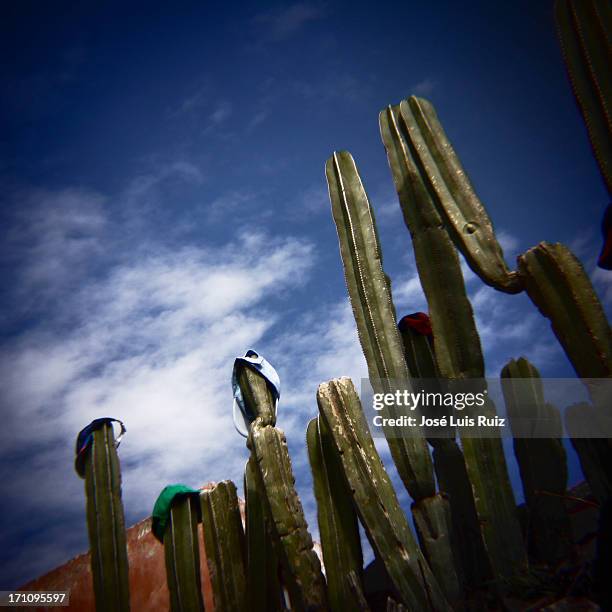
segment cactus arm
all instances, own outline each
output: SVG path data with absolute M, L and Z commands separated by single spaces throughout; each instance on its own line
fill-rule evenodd
M 370 379 L 374 387 L 388 385 L 390 380 L 407 382 L 408 376 L 401 338 L 397 329 L 389 282 L 382 268 L 382 260 L 372 210 L 353 159 L 348 152 L 337 152 L 327 161 L 326 172 L 333 215 L 337 230 L 347 286 L 357 326 L 360 341 L 368 367 Z M 401 478 L 413 499 L 420 499 L 434 494 L 435 488 L 431 458 L 425 439 L 415 431 L 413 436 L 398 438 L 386 433 L 392 456 Z
M 425 184 L 457 247 L 461 250 L 473 271 L 487 284 L 507 293 L 516 293 L 522 290 L 520 279 L 516 273 L 509 270 L 504 259 L 502 250 L 495 236 L 492 224 L 469 179 L 450 143 L 431 103 L 424 99 L 413 96 L 400 104 L 400 111 L 409 140 L 409 145 Z
M 514 450 L 519 466 L 525 499 L 529 515 L 529 535 L 539 560 L 554 566 L 560 561 L 571 557 L 571 527 L 563 496 L 566 492 L 568 475 L 565 450 L 561 442 L 562 429 L 560 415 L 556 408 L 544 402 L 542 383 L 537 369 L 523 358 L 516 361 L 512 360 L 501 370 L 502 388 L 508 416 L 514 434 L 517 419 L 545 418 L 549 433 L 552 425 L 556 431 L 556 437 L 514 437 Z M 521 433 L 537 435 L 537 431 L 521 431 Z
M 612 376 L 612 333 L 602 307 L 589 279 L 581 264 L 568 248 L 561 244 L 554 244 L 543 242 L 529 250 L 518 258 L 519 270 L 524 279 L 527 294 L 543 315 L 550 320 L 552 329 L 566 353 L 579 377 L 584 378 L 606 378 Z
M 93 441 L 85 460 L 85 482 L 88 532 L 90 541 L 92 572 L 97 612 L 124 612 L 130 609 L 128 566 L 124 513 L 121 498 L 121 476 L 112 425 L 107 423 L 93 432 Z
M 413 610 L 445 610 L 449 608 L 437 582 L 414 539 L 387 473 L 374 446 L 357 394 L 350 379 L 343 378 L 330 381 L 319 386 L 317 397 L 320 412 L 330 432 L 353 496 L 354 504 L 374 549 L 383 563 L 392 582 L 402 599 Z
M 278 577 L 279 560 L 274 545 L 273 534 L 270 528 L 270 519 L 266 512 L 263 487 L 254 460 L 250 458 L 245 467 L 244 485 L 245 495 L 246 528 L 247 550 L 247 585 L 249 609 L 253 612 L 273 612 L 281 610 L 281 587 Z
M 363 562 L 357 518 L 352 502 L 350 490 L 347 485 L 333 447 L 333 442 L 324 422 L 320 417 L 310 421 L 307 430 L 307 444 L 317 506 L 317 514 L 327 582 L 330 607 L 333 612 L 361 609 L 356 594 L 362 589 L 361 582 Z M 348 577 L 352 573 L 356 580 L 354 585 L 349 584 Z
M 201 586 L 199 545 L 198 540 L 198 504 L 195 495 L 181 495 L 174 498 L 170 511 L 170 519 L 168 529 L 164 532 L 163 540 L 166 566 L 167 582 L 170 595 L 170 608 L 172 612 L 203 612 L 204 608 Z
M 200 493 L 200 500 L 206 556 L 212 583 L 214 604 L 217 609 L 240 612 L 246 609 L 245 548 L 244 536 L 236 488 L 232 481 L 224 481 Z
M 308 531 L 301 503 L 295 489 L 293 472 L 284 434 L 279 430 L 270 426 L 261 426 L 257 420 L 251 425 L 249 442 L 259 475 L 265 491 L 265 499 L 280 546 L 281 561 L 285 569 L 285 577 L 293 608 L 297 610 L 323 610 L 327 608 L 325 582 L 318 557 L 314 551 L 312 539 Z
M 585 122 L 592 148 L 609 192 L 612 192 L 612 110 L 610 106 L 612 98 L 612 78 L 610 68 L 610 55 L 612 51 L 612 10 L 607 0 L 557 0 L 555 7 L 555 14 L 558 36 L 573 92 Z

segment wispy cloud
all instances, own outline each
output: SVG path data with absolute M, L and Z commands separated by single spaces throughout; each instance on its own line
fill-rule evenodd
M 308 23 L 322 18 L 324 14 L 321 8 L 309 3 L 303 2 L 299 2 L 274 11 L 270 11 L 258 14 L 253 20 L 260 34 L 264 39 L 275 42 L 279 42 L 287 39 L 294 35 Z
M 413 95 L 426 96 L 431 95 L 437 87 L 437 81 L 429 76 L 419 81 L 411 87 L 409 95 Z
M 103 278 L 90 279 L 44 320 L 4 345 L 0 358 L 3 424 L 0 449 L 0 476 L 28 495 L 6 494 L 3 500 L 3 516 L 17 526 L 3 548 L 5 554 L 18 556 L 24 532 L 39 529 L 50 520 L 65 524 L 68 530 L 82 524 L 82 485 L 72 471 L 72 451 L 75 433 L 95 416 L 113 415 L 125 421 L 130 432 L 120 450 L 124 468 L 124 500 L 130 522 L 149 513 L 158 490 L 169 481 L 185 481 L 192 485 L 229 477 L 239 483 L 246 454 L 243 443 L 232 428 L 229 378 L 234 357 L 262 341 L 265 334 L 283 318 L 274 299 L 307 280 L 313 261 L 313 245 L 293 238 L 279 239 L 251 232 L 215 250 L 187 247 L 175 252 L 162 248 L 155 254 L 115 265 Z M 40 572 L 85 547 L 84 530 L 64 548 L 58 547 L 55 555 L 42 544 L 28 548 L 28 554 L 38 562 L 14 567 L 3 580 L 25 580 L 24 571 Z M 34 511 L 44 502 L 46 517 Z M 15 461 L 27 447 L 27 458 Z M 66 508 L 67 498 L 77 502 Z M 29 513 L 30 519 L 23 521 L 23 513 Z
M 204 132 L 206 134 L 218 128 L 228 120 L 232 114 L 232 106 L 230 102 L 223 100 L 218 102 L 214 108 L 209 114 L 207 118 L 207 123 Z

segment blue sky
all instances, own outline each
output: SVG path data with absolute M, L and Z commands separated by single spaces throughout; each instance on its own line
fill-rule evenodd
M 166 3 L 21 2 L 3 11 L 0 101 L 1 264 L 0 377 L 3 428 L 0 434 L 1 529 L 0 534 L 0 588 L 15 587 L 87 548 L 83 487 L 72 468 L 74 437 L 92 418 L 107 415 L 122 419 L 129 430 L 120 448 L 128 524 L 149 515 L 158 492 L 171 481 L 194 485 L 230 477 L 241 487 L 246 448 L 232 427 L 230 376 L 234 357 L 253 346 L 278 368 L 283 386 L 278 425 L 286 432 L 301 495 L 313 533 L 317 531 L 304 439 L 307 420 L 316 414 L 316 385 L 335 376 L 363 377 L 365 370 L 348 304 L 324 176 L 324 162 L 335 149 L 353 153 L 377 215 L 385 259 L 399 315 L 426 309 L 378 129 L 378 111 L 414 93 L 430 98 L 492 218 L 511 266 L 517 254 L 543 240 L 567 242 L 581 258 L 608 310 L 612 300 L 609 272 L 595 271 L 600 219 L 608 200 L 565 74 L 549 2 L 481 3 L 233 3 L 229 6 L 186 2 L 171 7 Z M 506 296 L 489 289 L 465 269 L 491 376 L 511 357 L 526 355 L 548 376 L 573 375 L 547 324 L 524 295 Z

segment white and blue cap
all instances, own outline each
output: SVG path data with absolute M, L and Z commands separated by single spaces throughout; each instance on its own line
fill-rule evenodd
M 248 408 L 245 404 L 240 387 L 238 383 L 238 366 L 246 366 L 253 370 L 262 376 L 267 382 L 275 400 L 275 415 L 277 410 L 280 393 L 280 379 L 276 371 L 273 366 L 255 351 L 250 349 L 245 354 L 243 357 L 237 357 L 234 363 L 232 375 L 233 405 L 233 418 L 236 429 L 242 436 L 248 437 L 249 426 L 255 420 L 255 416 Z

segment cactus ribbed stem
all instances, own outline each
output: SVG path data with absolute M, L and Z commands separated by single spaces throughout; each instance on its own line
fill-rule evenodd
M 317 506 L 317 514 L 331 610 L 337 612 L 362 609 L 357 595 L 362 588 L 361 583 L 363 562 L 357 516 L 354 509 L 350 490 L 347 484 L 329 432 L 324 420 L 319 417 L 310 421 L 307 431 L 307 443 Z M 348 582 L 349 573 L 355 577 L 354 585 Z
M 275 406 L 276 402 L 270 389 L 264 377 L 248 367 L 243 365 L 238 372 L 238 380 L 244 401 L 246 405 L 255 418 L 259 418 L 262 425 L 270 425 L 274 426 L 276 423 L 276 411 Z
M 265 500 L 265 492 L 254 460 L 250 457 L 245 467 L 244 486 L 245 496 L 246 531 L 247 549 L 247 577 L 248 609 L 253 612 L 276 612 L 281 610 L 281 587 L 279 579 L 279 560 L 275 545 L 275 535 L 270 525 L 271 520 L 268 513 Z
M 382 268 L 382 256 L 376 230 L 373 212 L 354 161 L 349 152 L 336 152 L 326 163 L 326 173 L 333 215 L 337 229 L 346 282 L 362 348 L 368 367 L 370 379 L 374 387 L 381 386 L 377 391 L 385 391 L 391 381 L 408 381 L 408 375 L 401 338 L 397 328 L 389 281 Z M 432 463 L 426 441 L 419 433 L 401 438 L 393 437 L 392 432 L 385 431 L 392 456 L 402 480 L 413 499 L 417 500 L 435 494 Z
M 560 439 L 562 432 L 561 418 L 557 409 L 544 401 L 542 384 L 537 369 L 523 357 L 516 361 L 512 360 L 501 370 L 502 386 L 507 413 L 514 432 L 516 420 L 525 419 L 533 420 L 546 419 L 548 432 L 556 423 L 556 437 L 544 438 L 514 437 L 514 450 L 519 466 L 525 499 L 529 515 L 529 536 L 538 560 L 554 565 L 561 560 L 569 558 L 571 554 L 571 526 L 563 498 L 567 487 L 568 476 L 565 450 Z
M 470 181 L 444 131 L 433 106 L 425 99 L 412 96 L 408 100 L 402 101 L 397 112 L 401 115 L 406 137 L 406 145 L 414 159 L 414 163 L 423 180 L 423 186 L 429 195 L 456 245 L 464 255 L 471 268 L 486 283 L 504 292 L 516 293 L 522 290 L 520 279 L 516 273 L 509 270 L 503 256 L 502 250 L 495 236 L 492 224 Z
M 606 378 L 612 376 L 612 332 L 600 302 L 584 269 L 572 252 L 564 245 L 543 242 L 530 249 L 518 258 L 519 270 L 524 279 L 526 290 L 528 295 L 544 316 L 550 320 L 552 329 L 566 353 L 579 377 L 584 378 Z
M 458 257 L 447 232 L 441 224 L 444 213 L 449 230 L 459 231 L 460 224 L 478 222 L 479 229 L 468 241 L 455 240 L 468 259 L 472 253 L 474 269 L 486 282 L 505 291 L 514 292 L 521 289 L 515 273 L 508 273 L 486 212 L 474 194 L 429 102 L 414 97 L 397 107 L 389 107 L 380 113 L 380 128 L 405 220 L 412 235 L 416 261 L 422 286 L 427 299 L 433 332 L 436 358 L 441 376 L 447 379 L 484 379 L 484 361 L 471 305 L 467 296 Z M 497 438 L 481 438 L 462 436 L 462 445 L 484 543 L 494 570 L 499 576 L 508 577 L 523 570 L 526 564 L 526 552 L 523 545 L 501 440 Z M 492 402 L 488 401 L 478 414 L 494 417 L 495 409 Z M 453 172 L 458 175 L 450 180 Z
M 571 438 L 571 442 L 578 455 L 583 473 L 591 488 L 592 493 L 602 506 L 612 498 L 612 440 L 605 438 L 589 438 L 581 435 L 581 428 L 585 422 L 589 422 L 589 429 L 595 429 L 601 412 L 590 403 L 582 402 L 568 407 L 565 412 L 565 421 L 567 430 Z
M 351 379 L 341 378 L 320 385 L 317 394 L 319 410 L 330 432 L 352 494 L 356 510 L 372 544 L 383 564 L 392 583 L 406 605 L 415 610 L 448 610 L 449 606 L 435 577 L 417 545 L 399 503 L 393 486 L 376 450 L 366 422 L 360 402 Z
M 257 419 L 251 426 L 249 439 L 251 450 L 265 493 L 265 498 L 276 536 L 280 542 L 279 551 L 285 572 L 286 585 L 291 599 L 292 609 L 312 612 L 327 609 L 325 582 L 318 557 L 314 551 L 312 539 L 307 527 L 301 503 L 295 489 L 293 472 L 284 434 L 279 430 L 270 426 L 261 426 Z
M 204 606 L 201 587 L 200 560 L 198 536 L 198 498 L 194 495 L 181 495 L 175 497 L 171 505 L 169 525 L 164 533 L 163 539 L 168 587 L 170 598 L 170 608 L 172 612 L 203 612 Z
M 224 481 L 200 493 L 200 500 L 206 556 L 213 589 L 213 597 L 215 608 L 219 610 L 241 612 L 246 609 L 245 547 L 244 536 L 236 488 L 232 481 Z
M 555 7 L 555 15 L 560 43 L 574 94 L 584 119 L 594 153 L 609 191 L 612 192 L 612 77 L 610 69 L 610 56 L 612 52 L 612 9 L 608 0 L 557 0 Z
M 93 441 L 87 452 L 85 463 L 85 482 L 87 519 L 94 590 L 97 612 L 124 612 L 130 609 L 128 566 L 124 513 L 121 498 L 121 474 L 112 425 L 108 423 L 93 431 Z

